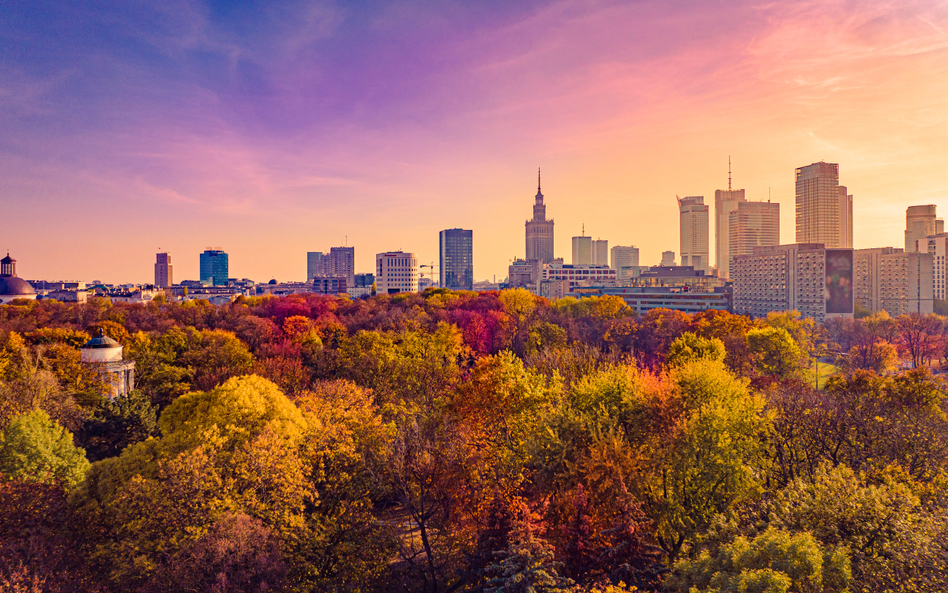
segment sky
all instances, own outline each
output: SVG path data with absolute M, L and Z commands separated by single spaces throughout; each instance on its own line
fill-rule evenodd
M 854 247 L 902 246 L 906 206 L 932 203 L 948 216 L 948 2 L 675 1 L 319 2 L 149 2 L 84 0 L 5 2 L 0 12 L 0 246 L 17 258 L 19 276 L 31 279 L 151 283 L 156 251 L 171 253 L 175 280 L 198 279 L 199 253 L 209 246 L 228 251 L 232 278 L 303 280 L 307 252 L 355 245 L 357 272 L 372 272 L 376 252 L 413 251 L 423 263 L 436 262 L 440 229 L 473 228 L 475 279 L 503 279 L 511 260 L 525 255 L 524 221 L 532 215 L 537 167 L 542 167 L 548 217 L 555 219 L 555 255 L 570 259 L 570 238 L 581 233 L 640 248 L 642 265 L 657 263 L 663 250 L 679 251 L 677 196 L 703 195 L 712 206 L 715 189 L 726 189 L 730 157 L 734 189 L 745 188 L 749 199 L 781 203 L 781 243 L 794 242 L 794 168 L 823 160 L 840 164 L 840 181 L 854 196 Z

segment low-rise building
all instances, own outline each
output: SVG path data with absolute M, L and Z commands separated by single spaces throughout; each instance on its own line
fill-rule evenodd
M 578 265 L 556 264 L 544 264 L 542 270 L 542 281 L 568 280 L 571 289 L 577 286 L 607 286 L 616 284 L 617 271 L 605 265 Z
M 578 297 L 611 295 L 621 297 L 629 307 L 640 315 L 654 309 L 670 309 L 692 314 L 712 309 L 728 311 L 732 311 L 732 295 L 730 286 L 722 286 L 707 290 L 693 290 L 688 287 L 659 287 L 652 286 L 630 287 L 575 287 L 568 295 Z

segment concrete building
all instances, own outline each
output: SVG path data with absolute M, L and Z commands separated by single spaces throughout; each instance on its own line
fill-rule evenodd
M 879 276 L 881 308 L 894 317 L 900 315 L 912 313 L 929 314 L 933 312 L 933 256 L 928 253 L 902 253 L 883 255 L 880 259 Z
M 948 284 L 946 284 L 946 278 L 948 278 L 948 234 L 944 233 L 939 233 L 925 238 L 924 243 L 919 245 L 919 250 L 924 251 L 932 255 L 933 259 L 933 299 L 945 300 L 948 299 Z
M 542 281 L 569 280 L 571 290 L 577 286 L 604 285 L 616 285 L 617 271 L 607 266 L 593 265 L 568 265 L 554 264 L 544 264 L 542 271 Z
M 5 304 L 17 299 L 36 300 L 37 296 L 33 287 L 26 281 L 18 277 L 16 271 L 16 260 L 11 257 L 8 252 L 6 257 L 0 260 L 0 305 Z
M 398 251 L 380 253 L 376 254 L 376 285 L 378 294 L 394 294 L 402 292 L 419 292 L 419 264 L 415 254 Z
M 680 217 L 680 250 L 682 266 L 692 266 L 707 273 L 710 269 L 709 252 L 709 207 L 705 205 L 703 196 L 689 196 L 682 198 L 676 197 L 678 202 Z
M 677 262 L 675 258 L 675 251 L 663 251 L 660 266 L 664 267 L 668 267 L 677 266 Z
M 207 248 L 200 256 L 200 282 L 206 285 L 219 286 L 227 286 L 229 275 L 229 259 L 227 253 L 219 249 L 215 249 Z
M 917 246 L 917 242 L 922 241 L 927 238 L 944 233 L 944 220 L 936 217 L 936 205 L 909 206 L 906 211 L 906 223 L 904 252 L 908 253 L 917 252 L 925 252 L 925 245 Z
M 439 233 L 439 259 L 440 287 L 456 290 L 473 290 L 473 231 L 456 228 L 444 230 Z
M 734 312 L 755 317 L 763 317 L 771 311 L 796 311 L 819 322 L 833 316 L 851 317 L 853 313 L 853 251 L 849 249 L 827 249 L 821 244 L 809 243 L 755 248 L 753 254 L 736 257 L 733 262 L 732 275 Z
M 329 258 L 321 252 L 307 252 L 307 267 L 306 280 L 307 282 L 318 276 L 330 275 L 331 271 L 329 263 Z
M 854 250 L 854 303 L 871 311 L 876 312 L 882 310 L 882 300 L 880 278 L 880 274 L 882 257 L 903 252 L 902 248 L 884 247 L 882 248 L 874 248 Z
M 667 267 L 655 266 L 642 271 L 630 281 L 630 286 L 647 287 L 686 287 L 692 290 L 708 291 L 726 284 L 726 280 L 716 276 L 707 274 L 701 270 L 697 270 L 690 266 L 673 266 Z
M 154 272 L 155 278 L 154 285 L 159 288 L 169 288 L 173 286 L 173 272 L 170 253 L 158 253 L 156 263 L 154 267 Z
M 731 311 L 731 296 L 730 287 L 718 287 L 707 291 L 693 290 L 686 287 L 594 287 L 576 287 L 570 292 L 570 296 L 580 297 L 614 295 L 622 298 L 631 309 L 640 315 L 654 309 L 670 309 L 692 314 L 713 309 Z
M 591 265 L 593 261 L 592 248 L 592 238 L 583 235 L 572 237 L 572 265 Z
M 602 265 L 609 266 L 609 255 L 608 240 L 593 240 L 591 243 L 591 263 L 594 265 Z
M 543 264 L 536 260 L 515 259 L 508 268 L 508 274 L 507 287 L 511 288 L 524 287 L 528 287 L 534 289 L 539 279 L 541 267 Z
M 347 246 L 341 247 L 331 247 L 329 255 L 329 263 L 331 270 L 330 275 L 340 277 L 345 277 L 348 285 L 352 285 L 354 281 L 355 270 L 354 255 L 354 247 Z
M 780 245 L 780 226 L 779 203 L 742 201 L 736 204 L 728 216 L 728 250 L 723 268 L 719 262 L 718 275 L 724 278 L 730 278 L 733 260 L 736 256 L 751 255 L 756 247 L 767 247 Z
M 525 222 L 526 240 L 526 260 L 535 260 L 541 263 L 550 263 L 554 258 L 554 220 L 546 218 L 546 211 L 543 195 L 540 188 L 540 173 L 538 168 L 538 191 L 535 197 L 535 203 L 533 207 L 533 218 Z
M 623 284 L 636 275 L 640 265 L 639 260 L 639 249 L 634 246 L 614 246 L 611 250 L 611 267 L 617 271 L 617 280 Z
M 99 336 L 91 339 L 80 348 L 80 362 L 98 374 L 106 388 L 106 395 L 113 400 L 117 397 L 125 397 L 135 388 L 135 362 L 123 360 L 123 348 L 120 343 L 106 336 L 101 331 Z
M 827 248 L 852 248 L 852 197 L 845 188 L 839 185 L 839 164 L 819 162 L 795 170 L 796 222 L 796 243 L 801 244 L 823 244 Z

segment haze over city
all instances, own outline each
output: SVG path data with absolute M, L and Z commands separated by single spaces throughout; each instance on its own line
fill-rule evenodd
M 173 254 L 177 279 L 197 279 L 199 252 L 216 245 L 229 252 L 232 277 L 304 279 L 306 252 L 354 244 L 357 271 L 373 271 L 375 253 L 403 249 L 424 262 L 438 261 L 438 230 L 455 227 L 473 229 L 475 279 L 506 276 L 510 259 L 524 256 L 524 222 L 530 215 L 540 165 L 548 215 L 556 221 L 556 256 L 570 257 L 570 237 L 581 233 L 640 248 L 643 265 L 657 263 L 663 250 L 678 250 L 677 195 L 704 195 L 706 204 L 727 182 L 729 156 L 733 163 L 733 186 L 747 190 L 747 199 L 781 202 L 783 243 L 794 241 L 794 169 L 822 160 L 839 164 L 840 178 L 854 196 L 853 247 L 901 246 L 906 206 L 943 203 L 948 191 L 945 131 L 948 127 L 948 4 L 941 2 L 608 3 L 570 1 L 475 4 L 381 3 L 356 6 L 328 3 L 162 3 L 160 7 L 113 4 L 47 6 L 41 13 L 30 2 L 7 6 L 0 24 L 0 204 L 3 222 L 2 247 L 16 254 L 23 278 L 149 282 L 157 250 Z

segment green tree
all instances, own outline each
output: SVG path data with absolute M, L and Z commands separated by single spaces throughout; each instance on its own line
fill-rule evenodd
M 673 367 L 697 360 L 724 361 L 726 354 L 724 344 L 719 338 L 702 338 L 691 332 L 685 332 L 673 341 L 666 357 L 666 363 L 669 367 Z
M 800 371 L 803 354 L 790 333 L 786 329 L 779 327 L 752 328 L 747 335 L 748 344 L 758 373 L 763 376 L 785 379 L 796 375 Z
M 135 444 L 157 434 L 157 420 L 155 407 L 141 391 L 134 390 L 127 395 L 113 400 L 103 396 L 92 416 L 84 423 L 79 436 L 90 459 L 94 461 L 119 455 L 125 447 Z
M 673 590 L 688 591 L 695 593 L 777 593 L 815 591 L 840 593 L 847 591 L 852 577 L 849 559 L 845 548 L 824 547 L 809 533 L 793 533 L 768 527 L 763 533 L 751 539 L 740 536 L 724 546 L 713 556 L 705 550 L 696 558 L 677 563 L 669 584 Z
M 73 435 L 63 427 L 51 420 L 48 414 L 40 409 L 13 418 L 0 437 L 0 472 L 10 478 L 43 483 L 54 483 L 61 482 L 67 489 L 71 489 L 83 479 L 90 466 L 83 449 L 76 447 L 73 442 Z

